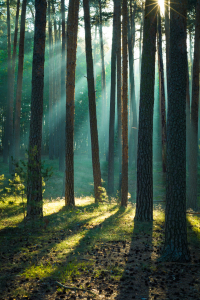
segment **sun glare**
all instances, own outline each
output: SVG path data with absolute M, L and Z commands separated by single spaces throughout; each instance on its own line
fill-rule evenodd
M 165 11 L 164 4 L 164 0 L 158 0 L 158 3 L 160 7 L 161 15 L 164 16 Z

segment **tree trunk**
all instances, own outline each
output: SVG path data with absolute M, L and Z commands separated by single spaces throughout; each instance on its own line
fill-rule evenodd
M 75 205 L 74 192 L 74 116 L 75 104 L 74 106 L 75 98 L 75 80 L 76 58 L 77 40 L 78 24 L 79 4 L 79 0 L 73 0 L 75 1 L 70 0 L 68 10 L 67 33 L 67 54 L 66 85 L 66 151 L 65 186 L 65 205 Z
M 105 70 L 104 51 L 103 41 L 102 24 L 102 15 L 101 4 L 101 0 L 99 0 L 99 29 L 100 45 L 101 65 L 101 79 L 102 95 L 102 99 L 101 122 L 101 129 L 102 127 L 100 138 L 100 151 L 102 156 L 106 153 L 107 156 L 107 139 L 108 135 L 105 129 L 105 121 L 107 125 L 107 108 L 106 89 L 106 79 Z
M 157 15 L 158 21 L 158 56 L 159 76 L 159 86 L 160 94 L 159 92 L 160 108 L 161 123 L 162 143 L 162 165 L 163 171 L 165 174 L 166 170 L 166 121 L 165 102 L 165 98 L 164 79 L 164 72 L 162 50 L 162 40 L 161 23 L 160 8 Z
M 134 6 L 134 11 L 132 7 L 132 2 L 131 0 L 130 7 L 130 17 L 127 19 L 129 20 L 128 25 L 128 38 L 129 60 L 129 71 L 130 89 L 129 87 L 130 93 L 130 129 L 129 150 L 129 165 L 132 166 L 134 160 L 135 164 L 134 169 L 136 169 L 137 146 L 137 117 L 136 106 L 135 93 L 134 72 L 134 57 L 135 35 L 135 12 L 136 6 Z
M 93 171 L 94 185 L 95 203 L 101 202 L 101 175 L 99 155 L 99 151 L 98 134 L 97 128 L 96 107 L 95 90 L 94 85 L 94 81 L 93 62 L 92 55 L 91 34 L 90 19 L 89 0 L 83 0 L 84 15 L 85 31 L 85 39 L 86 53 L 87 71 L 88 93 L 89 104 L 90 122 L 91 139 L 92 151 L 92 159 Z
M 114 192 L 114 145 L 115 125 L 115 102 L 116 82 L 116 1 L 114 1 L 113 30 L 112 44 L 111 65 L 111 84 L 110 105 L 110 112 L 109 133 L 109 143 L 108 164 L 108 187 L 107 192 L 108 190 L 108 195 L 112 195 Z
M 51 0 L 48 0 L 48 21 L 49 41 L 49 159 L 52 160 L 53 160 L 54 156 L 54 147 L 53 128 L 53 79 L 53 43 L 52 30 L 51 11 Z
M 142 61 L 141 72 L 140 95 L 139 122 L 138 142 L 137 165 L 137 187 L 136 210 L 135 221 L 153 221 L 153 185 L 152 162 L 152 147 L 153 125 L 154 90 L 155 72 L 155 61 L 156 39 L 156 26 L 155 9 L 152 9 L 153 1 L 151 0 L 146 0 L 145 7 L 144 29 L 143 34 L 143 44 Z
M 59 149 L 59 171 L 65 172 L 65 136 L 66 108 L 66 56 L 65 51 L 66 47 L 65 26 L 65 9 L 64 0 L 62 0 L 61 3 L 62 26 L 62 53 L 61 74 L 61 97 L 59 107 L 59 119 L 60 127 L 59 125 L 60 130 Z
M 162 258 L 163 261 L 177 261 L 184 262 L 190 260 L 190 256 L 187 243 L 186 214 L 186 93 L 187 71 L 186 29 L 186 0 L 179 0 L 177 3 L 171 2 L 170 7 L 170 42 L 169 65 L 169 87 L 168 104 L 167 127 L 167 173 L 166 196 L 165 238 L 165 243 Z M 179 15 L 176 11 L 178 5 L 179 9 Z
M 120 0 L 116 0 L 116 28 L 117 34 L 116 41 L 116 45 L 117 65 L 117 111 L 118 117 L 117 115 L 118 121 L 118 148 L 119 168 L 119 182 L 118 189 L 121 195 L 121 182 L 122 178 L 121 174 L 122 170 L 122 116 L 121 111 L 122 107 L 121 102 L 122 98 L 121 91 L 121 2 Z
M 195 34 L 194 51 L 193 68 L 192 91 L 191 115 L 190 134 L 190 143 L 189 148 L 190 146 L 189 154 L 190 152 L 189 161 L 189 190 L 188 201 L 187 206 L 194 210 L 198 210 L 197 201 L 197 190 L 198 168 L 198 117 L 199 95 L 199 66 L 200 44 L 199 46 L 200 40 L 200 0 L 197 0 L 196 9 L 196 15 Z
M 8 87 L 7 94 L 7 102 L 6 121 L 5 129 L 4 142 L 3 157 L 3 161 L 4 163 L 8 163 L 9 151 L 9 146 L 11 142 L 12 138 L 13 122 L 13 106 L 11 100 L 11 76 L 12 72 L 11 65 L 11 43 L 10 24 L 10 4 L 9 0 L 7 0 L 7 44 L 8 56 L 7 63 L 8 67 L 7 76 L 7 89 Z
M 18 73 L 17 82 L 16 103 L 15 109 L 14 130 L 14 158 L 15 162 L 18 162 L 20 154 L 20 123 L 21 111 L 22 91 L 23 72 L 24 54 L 24 48 L 25 32 L 25 28 L 26 12 L 27 0 L 23 0 L 22 6 L 21 21 L 20 31 L 19 52 Z
M 169 0 L 167 0 L 167 2 L 165 6 L 165 28 L 166 44 L 166 67 L 167 83 L 167 98 L 168 100 L 168 96 L 169 90 L 168 92 L 169 84 L 169 54 L 170 38 L 170 34 L 169 30 L 170 32 L 169 24 L 170 26 L 169 11 Z
M 44 73 L 45 47 L 45 40 L 46 18 L 46 0 L 35 0 L 35 24 L 34 45 L 33 56 L 32 79 L 31 113 L 30 127 L 29 146 L 28 171 L 27 194 L 27 217 L 32 219 L 39 218 L 43 216 L 42 200 L 42 186 L 41 163 L 41 154 L 42 132 L 43 104 Z
M 123 66 L 122 64 L 123 70 L 122 92 L 123 93 L 122 100 L 123 98 L 122 107 L 122 161 L 122 176 L 121 197 L 121 206 L 127 206 L 128 198 L 128 75 L 127 54 L 128 56 L 127 47 L 127 43 L 128 31 L 127 33 L 128 26 L 127 21 L 128 17 L 127 0 L 123 0 L 122 9 L 123 16 L 122 31 L 122 54 Z

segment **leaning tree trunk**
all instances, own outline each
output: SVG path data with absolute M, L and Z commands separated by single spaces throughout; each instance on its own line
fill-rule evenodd
M 110 105 L 110 113 L 109 130 L 109 134 L 108 165 L 108 187 L 107 192 L 108 190 L 108 195 L 110 195 L 114 193 L 114 145 L 115 125 L 115 102 L 116 82 L 116 1 L 114 1 L 114 5 L 113 24 L 113 32 L 112 43 L 111 64 L 111 84 Z
M 139 120 L 138 145 L 137 162 L 137 187 L 136 210 L 135 221 L 153 221 L 153 183 L 152 160 L 152 147 L 153 125 L 154 90 L 155 66 L 156 35 L 156 26 L 155 9 L 152 10 L 153 0 L 146 0 L 143 37 L 143 44 L 142 61 L 141 72 L 140 95 Z
M 24 48 L 25 32 L 25 28 L 26 12 L 27 0 L 23 0 L 22 6 L 21 21 L 20 31 L 19 52 L 18 72 L 17 83 L 16 102 L 15 109 L 14 130 L 14 149 L 13 147 L 14 153 L 14 159 L 16 163 L 19 159 L 20 153 L 20 125 L 21 111 L 22 91 L 23 72 L 24 54 Z
M 166 121 L 165 102 L 165 97 L 164 78 L 164 69 L 163 65 L 162 48 L 162 41 L 161 22 L 160 9 L 159 9 L 157 17 L 158 17 L 158 56 L 159 76 L 159 91 L 160 108 L 161 124 L 162 144 L 162 165 L 163 171 L 165 174 L 166 170 Z
M 162 257 L 162 261 L 177 261 L 184 262 L 190 260 L 190 256 L 187 241 L 186 214 L 186 94 L 187 72 L 187 60 L 186 37 L 186 0 L 179 0 L 175 3 L 171 1 L 170 16 L 170 41 L 169 64 L 169 89 L 168 104 L 167 127 L 167 171 L 166 194 L 166 205 L 165 228 L 165 242 Z M 179 9 L 179 15 L 176 11 L 178 5 Z
M 43 216 L 42 200 L 42 186 L 41 163 L 41 155 L 42 133 L 43 104 L 44 73 L 45 47 L 45 40 L 46 18 L 46 6 L 47 8 L 46 0 L 35 0 L 35 12 L 36 10 L 35 19 L 34 48 L 33 53 L 32 81 L 31 111 L 29 146 L 28 171 L 27 192 L 27 217 L 32 219 L 39 218 Z
M 200 44 L 199 46 L 200 40 L 200 0 L 197 0 L 196 11 L 195 39 L 194 46 L 193 72 L 192 87 L 192 93 L 191 116 L 190 133 L 189 166 L 189 188 L 188 201 L 187 206 L 193 210 L 197 210 L 198 206 L 197 205 L 197 195 L 198 163 L 198 117 L 199 95 L 199 66 Z
M 70 205 L 75 206 L 74 191 L 74 127 L 75 95 L 75 80 L 76 58 L 77 40 L 78 24 L 79 4 L 79 0 L 70 0 L 69 3 L 68 13 L 67 30 L 67 58 L 66 81 L 66 158 L 65 165 L 66 163 L 65 174 L 65 205 Z
M 128 56 L 127 45 L 128 30 L 127 21 L 128 17 L 127 0 L 123 0 L 122 9 L 123 16 L 122 31 L 122 53 L 123 67 L 122 65 L 123 71 L 122 92 L 122 100 L 123 98 L 122 105 L 122 176 L 121 197 L 121 206 L 125 206 L 126 208 L 128 201 L 128 73 L 127 54 Z
M 94 185 L 95 203 L 101 202 L 101 175 L 99 155 L 98 131 L 97 128 L 96 105 L 95 93 L 94 82 L 93 61 L 92 56 L 91 31 L 90 23 L 90 19 L 89 0 L 83 0 L 84 15 L 85 31 L 85 39 L 86 53 L 87 71 L 88 93 L 89 103 L 90 125 L 91 137 L 92 155 L 93 175 L 94 181 Z
M 8 65 L 7 80 L 7 103 L 6 120 L 5 131 L 4 140 L 3 157 L 3 161 L 4 163 L 8 163 L 9 149 L 9 143 L 10 145 L 12 140 L 13 120 L 13 105 L 11 101 L 11 43 L 10 24 L 10 4 L 9 0 L 7 0 L 7 43 L 8 57 L 7 61 Z

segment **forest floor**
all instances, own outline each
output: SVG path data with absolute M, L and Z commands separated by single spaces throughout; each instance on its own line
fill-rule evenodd
M 64 200 L 60 199 L 44 202 L 44 221 L 35 223 L 23 221 L 23 210 L 19 203 L 9 205 L 5 203 L 0 204 L 0 300 L 25 299 L 33 300 L 46 299 L 56 300 L 63 299 L 114 299 L 118 300 L 127 299 L 140 299 L 179 300 L 177 299 L 200 300 L 200 220 L 199 215 L 188 214 L 187 218 L 189 246 L 191 254 L 191 263 L 159 263 L 158 259 L 162 252 L 164 237 L 164 205 L 154 204 L 154 221 L 146 223 L 134 222 L 135 204 L 130 202 L 126 209 L 121 208 L 114 198 L 111 202 L 106 202 L 99 205 L 94 204 L 94 199 L 88 197 L 76 199 L 76 208 L 64 208 Z M 59 286 L 59 283 L 71 288 L 65 289 Z

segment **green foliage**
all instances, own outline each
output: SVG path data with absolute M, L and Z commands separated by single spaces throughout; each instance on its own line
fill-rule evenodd
M 20 177 L 16 172 L 12 181 L 12 179 L 9 179 L 9 187 L 6 187 L 7 193 L 8 193 L 12 194 L 15 198 L 15 202 L 17 196 L 21 196 L 23 199 L 24 192 L 25 194 L 25 189 L 24 180 L 20 178 Z
M 5 190 L 4 184 L 5 178 L 3 173 L 1 176 L 0 174 L 0 201 L 3 202 L 4 202 L 7 195 L 6 188 Z

